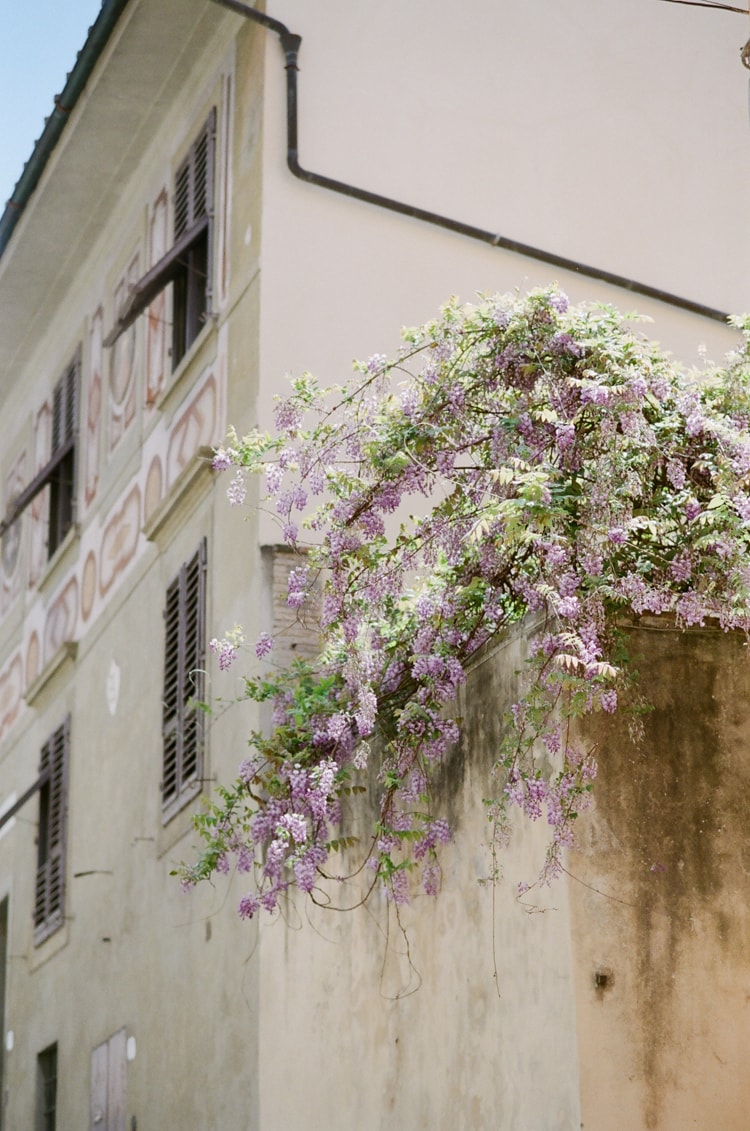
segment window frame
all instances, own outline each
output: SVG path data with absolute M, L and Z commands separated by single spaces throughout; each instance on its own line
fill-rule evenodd
M 213 244 L 216 156 L 216 109 L 214 106 L 175 173 L 171 198 L 173 218 L 173 245 L 131 288 L 127 299 L 115 315 L 115 324 L 102 343 L 109 349 L 168 285 L 173 283 L 172 338 L 172 370 L 176 368 L 200 332 L 203 322 L 213 313 Z M 187 170 L 186 210 L 178 209 L 179 183 Z M 204 173 L 201 186 L 198 176 L 201 166 Z M 199 210 L 197 202 L 202 199 L 205 206 Z M 205 157 L 201 158 L 201 148 L 205 144 Z M 204 281 L 196 285 L 195 280 L 200 276 Z M 204 305 L 206 310 L 198 310 L 198 305 Z
M 37 859 L 33 916 L 34 928 L 34 945 L 38 946 L 64 924 L 67 830 L 68 772 L 70 753 L 70 716 L 68 715 L 43 746 L 41 751 L 38 786 L 39 790 L 39 811 L 37 845 Z
M 162 774 L 161 787 L 163 820 L 165 824 L 200 791 L 203 772 L 205 736 L 204 713 L 198 704 L 203 700 L 205 688 L 207 562 L 207 540 L 203 538 L 192 558 L 183 563 L 167 589 L 163 616 L 165 621 L 162 714 Z

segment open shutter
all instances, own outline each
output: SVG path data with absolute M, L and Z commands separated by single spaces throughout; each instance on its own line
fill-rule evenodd
M 47 486 L 51 488 L 49 548 L 51 555 L 61 542 L 75 518 L 75 490 L 78 405 L 78 390 L 80 382 L 81 357 L 80 350 L 56 385 L 53 394 L 52 446 L 49 460 L 22 492 L 13 500 L 0 524 L 0 537 L 12 525 L 36 496 Z
M 52 444 L 52 459 L 58 461 L 50 477 L 50 510 L 49 547 L 50 555 L 59 546 L 75 519 L 75 477 L 78 392 L 80 381 L 80 352 L 55 387 L 53 399 Z

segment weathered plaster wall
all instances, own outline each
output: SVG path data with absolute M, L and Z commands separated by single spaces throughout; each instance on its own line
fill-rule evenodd
M 624 4 L 571 0 L 542 5 L 510 0 L 463 9 L 429 0 L 361 5 L 342 0 L 279 0 L 272 13 L 304 37 L 300 57 L 300 160 L 305 167 L 528 243 L 730 310 L 748 307 L 746 190 L 750 168 L 744 68 L 737 57 L 748 30 L 741 17 L 645 0 Z M 297 181 L 285 167 L 286 112 L 283 58 L 276 36 L 269 34 L 265 42 L 263 329 L 261 349 L 263 419 L 268 421 L 278 376 L 309 369 L 327 384 L 349 376 L 351 359 L 397 349 L 399 328 L 432 318 L 451 294 L 471 302 L 478 291 L 528 290 L 556 279 L 574 300 L 609 301 L 654 318 L 645 330 L 690 364 L 698 363 L 701 342 L 717 360 L 734 342 L 725 327 L 605 285 Z
M 440 1131 L 579 1131 L 578 1072 L 566 889 L 562 885 L 544 899 L 539 913 L 529 914 L 515 898 L 512 879 L 529 878 L 544 856 L 545 829 L 523 828 L 502 861 L 509 882 L 494 886 L 480 882 L 492 869 L 483 801 L 493 788 L 490 773 L 502 712 L 517 694 L 515 672 L 523 663 L 523 638 L 512 638 L 474 672 L 467 697 L 460 707 L 467 720 L 463 741 L 447 765 L 435 803 L 449 814 L 457 835 L 445 853 L 442 891 L 437 900 L 421 895 L 398 916 L 377 892 L 366 906 L 345 914 L 299 902 L 274 923 L 260 923 L 260 1079 L 262 1131 L 279 1131 L 290 1126 L 389 1131 L 423 1127 Z M 362 875 L 328 890 L 334 906 L 353 906 L 364 885 Z M 353 851 L 341 871 L 361 857 Z
M 745 641 L 713 630 L 680 633 L 655 624 L 632 634 L 630 644 L 652 710 L 643 716 L 643 739 L 634 745 L 623 722 L 600 730 L 601 753 L 594 808 L 583 823 L 579 849 L 571 858 L 571 898 L 580 1049 L 583 1127 L 616 1127 L 625 1131 L 682 1131 L 689 1127 L 744 1131 L 748 1117 L 747 1057 L 750 1046 L 750 899 L 750 757 L 750 671 Z
M 712 630 L 681 633 L 656 622 L 632 633 L 630 648 L 653 709 L 643 715 L 644 738 L 634 745 L 626 722 L 588 728 L 602 746 L 593 809 L 581 819 L 578 846 L 567 861 L 570 878 L 517 900 L 516 882 L 535 879 L 546 846 L 547 826 L 517 823 L 510 844 L 498 857 L 504 876 L 497 886 L 482 884 L 492 865 L 482 799 L 498 789 L 491 772 L 506 708 L 517 694 L 525 647 L 520 632 L 475 667 L 458 708 L 464 720 L 462 742 L 448 761 L 435 793 L 436 808 L 450 817 L 456 839 L 443 855 L 443 887 L 437 900 L 419 896 L 399 915 L 376 893 L 366 907 L 345 913 L 298 902 L 274 923 L 260 923 L 260 1078 L 262 1127 L 271 1131 L 295 1124 L 382 1131 L 410 1127 L 542 1131 L 586 1128 L 622 1131 L 682 1131 L 689 1126 L 739 1131 L 747 1126 L 746 1058 L 750 1035 L 750 976 L 748 964 L 748 738 L 750 731 L 747 652 L 743 640 Z M 328 888 L 334 907 L 353 907 L 363 887 L 360 878 Z M 344 831 L 358 827 L 352 815 Z

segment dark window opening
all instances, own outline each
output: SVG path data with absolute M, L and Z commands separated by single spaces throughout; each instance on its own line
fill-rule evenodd
M 193 794 L 202 772 L 203 738 L 203 712 L 200 705 L 204 696 L 206 565 L 206 544 L 205 539 L 191 560 L 185 563 L 167 590 L 165 614 L 165 649 L 163 715 L 163 762 L 162 799 L 164 808 L 171 810 Z
M 36 1131 L 55 1131 L 56 1125 L 57 1091 L 57 1044 L 49 1047 L 37 1056 L 37 1092 L 36 1115 Z
M 67 801 L 67 769 L 69 754 L 70 721 L 69 717 L 53 734 L 43 748 L 40 765 L 39 818 L 37 849 L 37 864 L 34 915 L 34 944 L 38 945 L 62 925 L 64 917 L 66 817 Z
M 177 366 L 200 332 L 212 307 L 212 262 L 216 113 L 214 109 L 176 173 L 173 198 L 174 220 L 174 242 L 172 247 L 130 290 L 128 299 L 116 315 L 115 325 L 103 342 L 110 348 L 167 285 L 173 285 L 172 368 Z

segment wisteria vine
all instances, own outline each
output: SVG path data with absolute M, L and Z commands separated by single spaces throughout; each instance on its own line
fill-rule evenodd
M 562 292 L 552 288 L 526 296 L 490 297 L 471 307 L 448 302 L 438 319 L 404 334 L 405 345 L 394 360 L 378 355 L 357 366 L 353 385 L 324 390 L 309 373 L 293 379 L 291 395 L 277 406 L 275 434 L 232 435 L 215 456 L 214 468 L 231 473 L 230 502 L 243 503 L 247 476 L 261 473 L 287 543 L 301 554 L 289 577 L 288 605 L 309 617 L 319 609 L 320 656 L 274 671 L 271 635 L 261 634 L 255 651 L 269 670 L 244 681 L 249 698 L 273 703 L 273 728 L 250 736 L 251 751 L 237 778 L 196 821 L 205 845 L 200 858 L 180 871 L 186 887 L 234 867 L 255 880 L 238 908 L 244 918 L 275 907 L 292 885 L 314 897 L 344 841 L 339 832 L 342 799 L 377 781 L 378 819 L 360 853 L 397 905 L 407 901 L 415 882 L 434 895 L 440 884 L 439 850 L 452 836 L 447 822 L 433 807 L 431 781 L 459 730 L 449 711 L 474 656 L 528 613 L 534 626 L 524 692 L 509 715 L 496 765 L 497 789 L 489 814 L 497 830 L 512 807 L 549 825 L 550 841 L 541 881 L 555 877 L 596 773 L 595 750 L 583 746 L 571 721 L 595 711 L 615 712 L 629 679 L 620 626 L 629 617 L 670 614 L 682 628 L 707 622 L 746 633 L 750 625 L 750 346 L 750 320 L 736 320 L 745 342 L 721 368 L 690 377 L 609 306 L 571 307 Z M 224 669 L 235 660 L 244 639 L 238 628 L 211 645 Z

